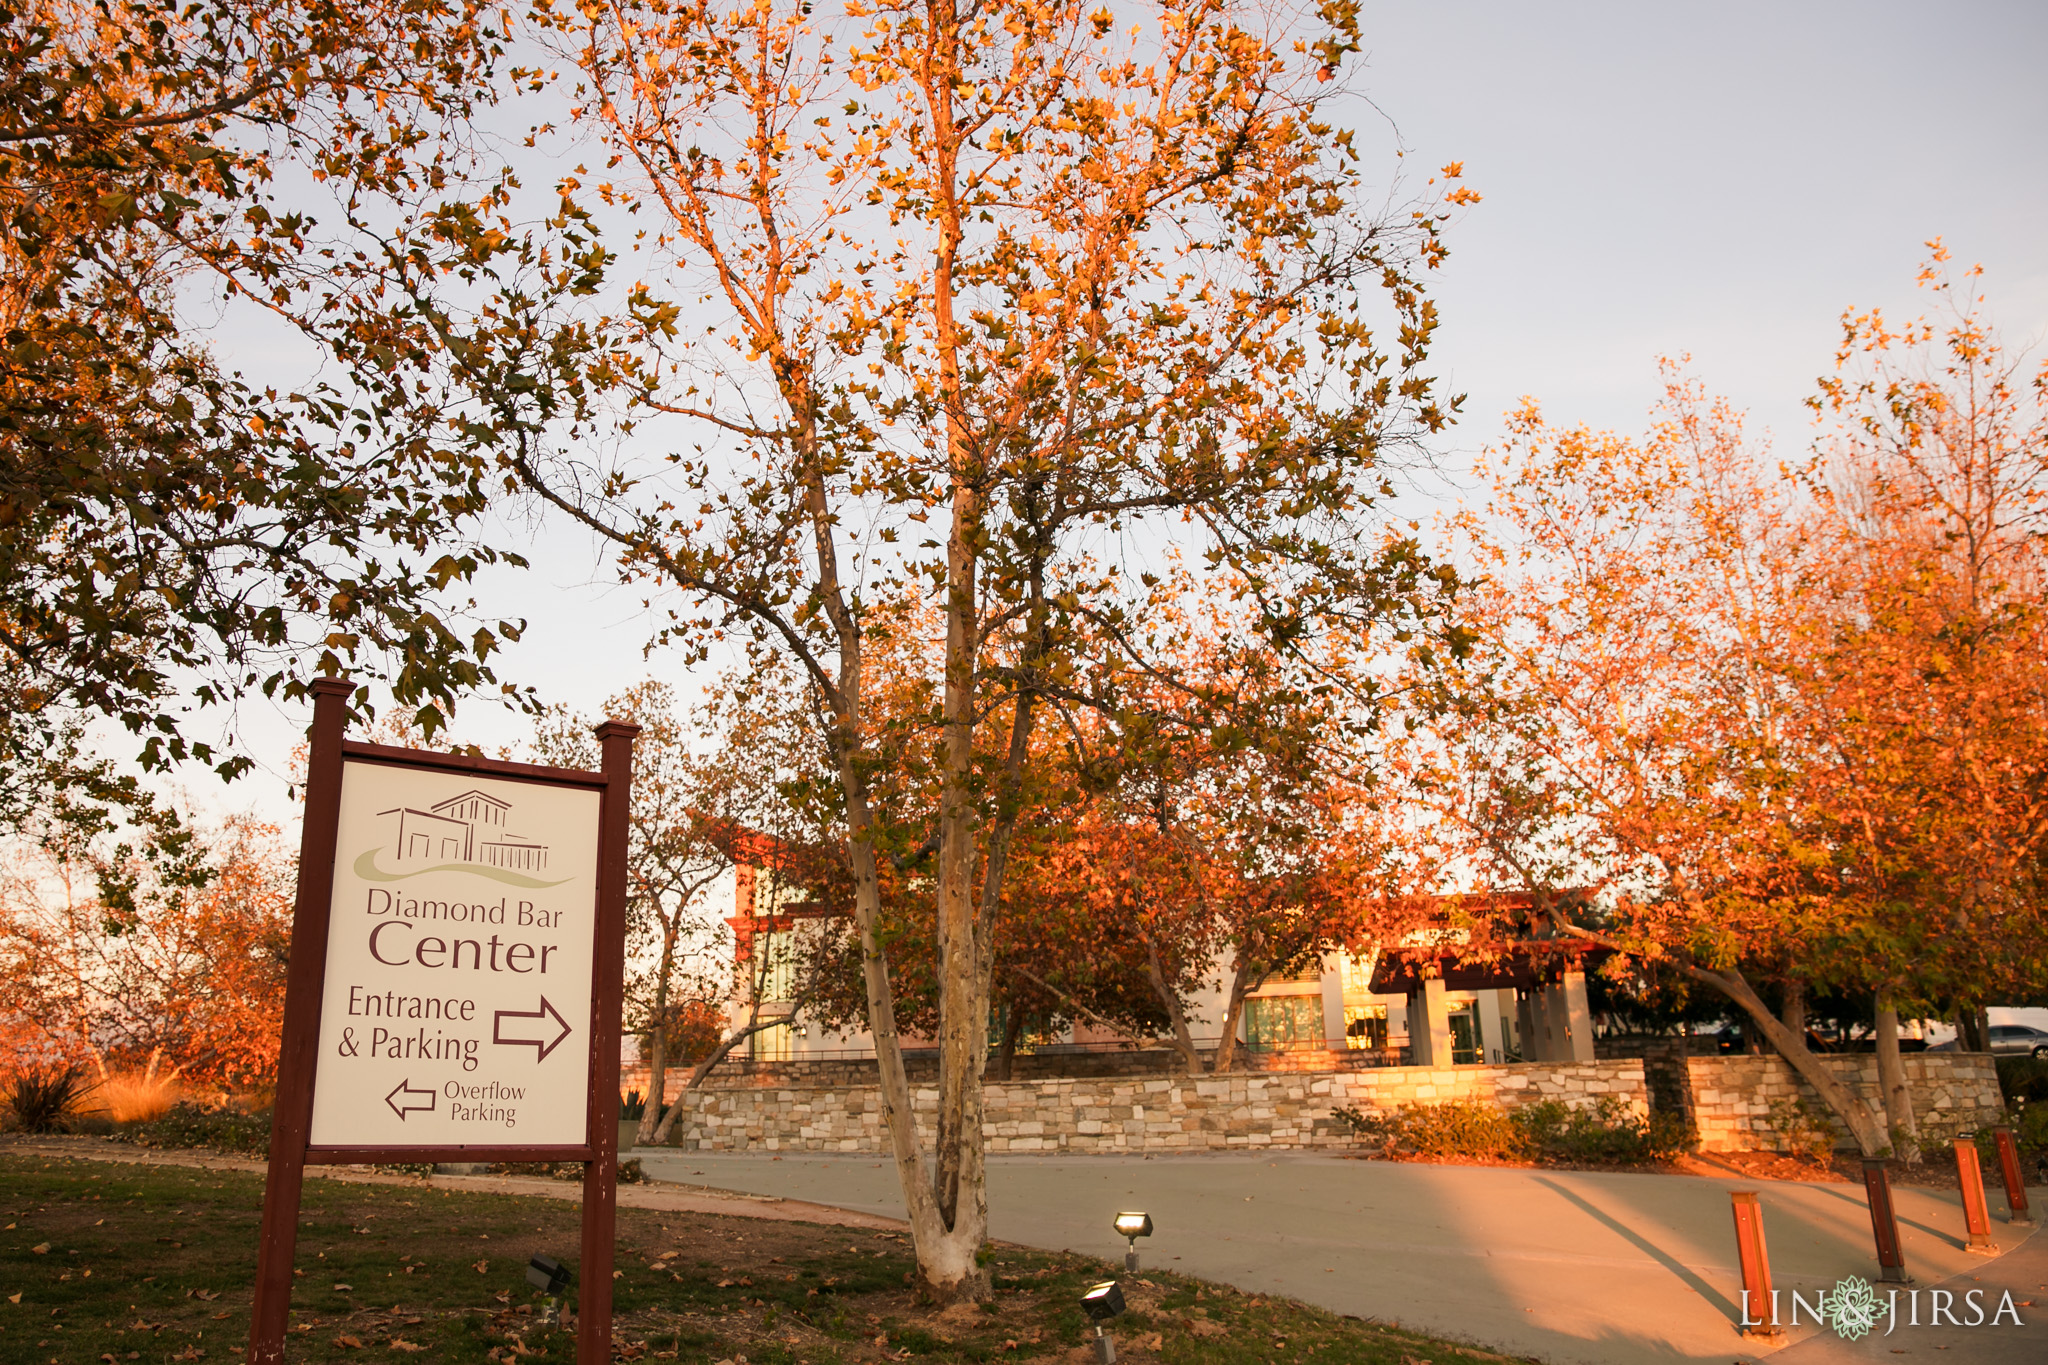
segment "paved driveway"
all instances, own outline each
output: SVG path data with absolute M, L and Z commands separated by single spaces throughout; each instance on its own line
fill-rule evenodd
M 1341 1312 L 1392 1321 L 1565 1365 L 1762 1359 L 1734 1330 L 1739 1287 L 1729 1196 L 1732 1187 L 1762 1188 L 1770 1260 L 1780 1289 L 1813 1292 L 1847 1275 L 1876 1276 L 1867 1210 L 1858 1186 L 1772 1182 L 1751 1186 L 1697 1177 L 1395 1164 L 1276 1153 L 1270 1156 L 997 1157 L 990 1164 L 991 1234 L 1006 1241 L 1117 1258 L 1124 1248 L 1108 1224 L 1119 1207 L 1150 1211 L 1159 1231 L 1141 1247 L 1147 1262 L 1251 1290 L 1290 1295 Z M 902 1216 L 893 1170 L 871 1156 L 655 1153 L 637 1152 L 653 1177 Z M 1986 1262 L 1961 1250 L 1961 1212 L 1954 1194 L 1903 1187 L 1896 1195 L 1909 1267 L 1927 1286 L 1958 1274 L 1984 1274 Z M 1999 1339 L 2023 1350 L 2010 1358 L 2048 1361 L 2048 1292 L 2020 1311 L 2026 1326 L 1998 1328 Z M 1882 1352 L 1932 1355 L 1936 1336 L 1901 1327 Z M 2009 1250 L 2021 1240 L 2000 1218 L 1995 1233 Z M 1988 1326 L 1959 1338 L 1989 1348 Z M 1963 1346 L 1939 1359 L 1985 1359 Z

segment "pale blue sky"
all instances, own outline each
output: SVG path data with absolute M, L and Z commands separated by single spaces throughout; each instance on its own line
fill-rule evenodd
M 1993 310 L 2013 343 L 2032 344 L 2048 330 L 2048 4 L 1485 4 L 1473 2 L 1367 6 L 1368 57 L 1351 114 L 1364 148 L 1406 146 L 1413 175 L 1457 158 L 1484 199 L 1453 230 L 1454 255 L 1435 286 L 1445 322 L 1437 354 L 1452 386 L 1469 394 L 1466 419 L 1443 444 L 1444 465 L 1455 471 L 1498 432 L 1498 415 L 1525 393 L 1539 397 L 1552 420 L 1638 428 L 1657 392 L 1656 357 L 1690 351 L 1700 378 L 1750 411 L 1789 455 L 1808 439 L 1802 400 L 1831 362 L 1839 314 L 1850 306 L 1918 311 L 1912 280 L 1928 238 L 1943 236 L 1959 264 L 1984 263 Z M 491 580 L 487 609 L 530 615 L 534 625 L 506 667 L 550 697 L 588 708 L 647 671 L 639 652 L 648 632 L 634 593 L 607 587 L 608 571 L 593 546 L 564 531 L 535 546 L 532 576 Z M 286 745 L 303 719 L 258 706 L 244 715 L 248 736 L 266 748 Z M 465 736 L 496 743 L 520 733 L 519 723 L 479 705 L 463 717 Z M 235 794 L 266 807 L 283 795 L 274 774 Z
M 2014 341 L 2040 339 L 2048 321 L 2048 4 L 1703 4 L 1699 5 L 1442 3 L 1370 6 L 1367 90 L 1426 166 L 1458 158 L 1485 201 L 1460 223 L 1438 293 L 1446 322 L 1440 357 L 1471 403 L 1452 445 L 1469 450 L 1495 435 L 1498 414 L 1521 394 L 1536 394 L 1554 419 L 1637 426 L 1654 394 L 1656 356 L 1690 351 L 1698 374 L 1772 427 L 1782 447 L 1807 438 L 1802 401 L 1831 362 L 1839 314 L 1852 305 L 1918 311 L 1913 277 L 1928 238 L 1942 236 L 1960 264 L 1984 263 L 1994 312 Z

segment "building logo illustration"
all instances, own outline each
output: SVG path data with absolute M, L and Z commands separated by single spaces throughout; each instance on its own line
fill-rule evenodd
M 436 872 L 464 872 L 528 889 L 561 885 L 565 879 L 547 880 L 535 875 L 547 871 L 549 845 L 511 832 L 507 824 L 511 803 L 474 788 L 421 809 L 404 805 L 376 813 L 375 819 L 386 841 L 360 855 L 355 861 L 355 874 L 371 881 L 394 882 Z M 387 866 L 378 864 L 378 855 L 385 854 Z

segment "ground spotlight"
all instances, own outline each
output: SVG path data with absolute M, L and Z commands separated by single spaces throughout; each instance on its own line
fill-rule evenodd
M 536 1254 L 530 1259 L 527 1271 L 527 1278 L 530 1284 L 547 1295 L 550 1301 L 543 1321 L 556 1317 L 561 1301 L 574 1279 L 573 1273 L 558 1261 L 544 1254 Z
M 1095 1326 L 1095 1350 L 1099 1365 L 1112 1365 L 1116 1358 L 1114 1340 L 1104 1325 L 1124 1312 L 1127 1307 L 1122 1291 L 1117 1281 L 1106 1281 L 1091 1286 L 1081 1299 L 1081 1306 Z
M 1115 1231 L 1129 1239 L 1125 1265 L 1126 1273 L 1134 1275 L 1138 1272 L 1139 1260 L 1136 1244 L 1136 1238 L 1152 1235 L 1153 1223 L 1149 1214 L 1139 1211 L 1126 1211 L 1117 1214 L 1114 1221 Z

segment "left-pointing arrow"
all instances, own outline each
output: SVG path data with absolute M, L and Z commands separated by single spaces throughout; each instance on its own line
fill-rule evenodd
M 386 1098 L 387 1105 L 403 1120 L 411 1112 L 430 1112 L 435 1109 L 436 1095 L 432 1088 L 417 1089 L 410 1086 L 409 1080 L 402 1080 Z

